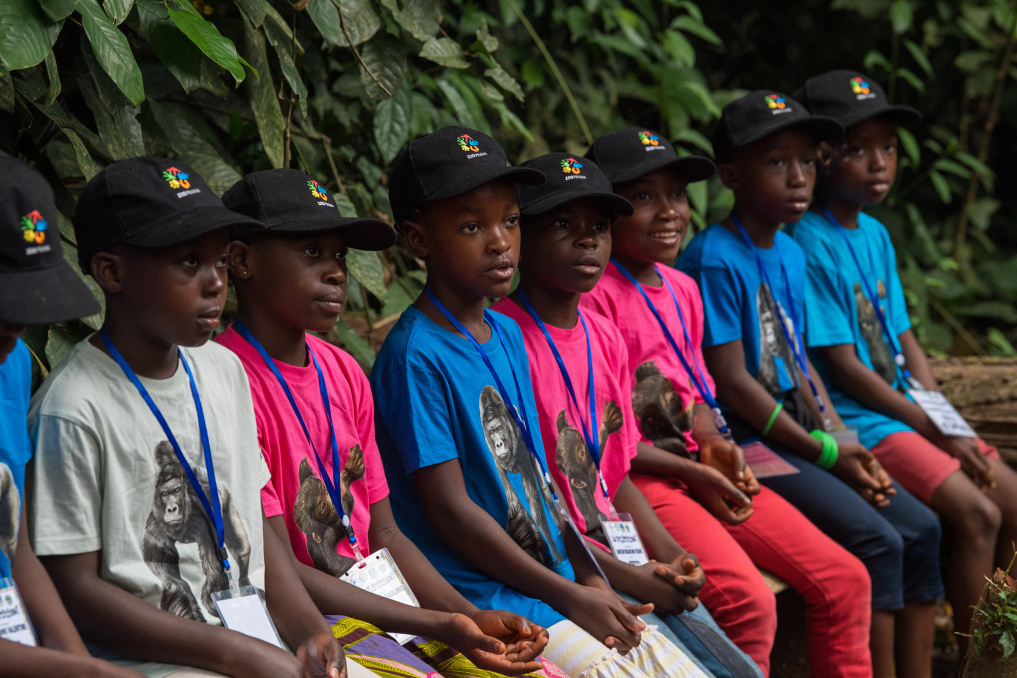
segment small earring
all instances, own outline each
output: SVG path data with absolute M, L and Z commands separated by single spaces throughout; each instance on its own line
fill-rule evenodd
M 249 272 L 245 269 L 242 274 L 242 277 L 247 277 L 248 273 Z

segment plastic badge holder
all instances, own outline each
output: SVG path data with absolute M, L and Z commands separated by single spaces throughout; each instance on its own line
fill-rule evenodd
M 789 475 L 799 473 L 798 469 L 783 459 L 762 442 L 754 441 L 741 446 L 744 454 L 746 465 L 750 467 L 755 477 L 759 479 Z
M 361 589 L 388 599 L 419 608 L 419 603 L 387 548 L 382 548 L 354 565 L 340 578 Z M 398 643 L 404 644 L 414 639 L 415 635 L 389 633 Z
M 857 426 L 848 426 L 844 429 L 836 430 L 830 432 L 837 442 L 838 446 L 849 445 L 855 445 L 859 444 L 859 438 L 857 430 Z
M 638 566 L 648 563 L 649 559 L 631 515 L 626 513 L 620 513 L 608 518 L 602 515 L 599 518 L 602 527 L 612 551 L 616 558 L 628 564 Z
M 33 647 L 37 646 L 36 636 L 21 597 L 14 581 L 10 578 L 0 578 L 0 638 L 10 641 Z
M 210 594 L 223 624 L 226 628 L 263 641 L 284 649 L 280 638 L 267 610 L 262 592 L 254 586 L 237 586 L 231 572 L 229 573 L 231 588 Z
M 908 392 L 914 400 L 924 411 L 943 435 L 951 437 L 975 437 L 976 433 L 950 403 L 941 392 L 927 390 L 913 386 Z

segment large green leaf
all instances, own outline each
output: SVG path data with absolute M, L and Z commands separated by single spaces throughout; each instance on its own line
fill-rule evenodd
M 38 0 L 38 3 L 46 17 L 51 21 L 55 22 L 63 20 L 71 14 L 76 8 L 77 0 Z
M 387 299 L 387 292 L 384 277 L 384 269 L 377 252 L 350 249 L 347 254 L 346 263 L 351 274 L 355 276 L 361 284 L 384 304 Z
M 141 125 L 137 120 L 138 109 L 127 100 L 92 56 L 83 50 L 83 57 L 90 77 L 79 80 L 82 93 L 94 117 L 98 131 L 114 159 L 124 159 L 145 155 L 145 149 Z
M 275 21 L 267 21 L 264 25 L 265 35 L 277 53 L 281 72 L 289 85 L 293 93 L 298 98 L 302 116 L 307 116 L 307 89 L 299 73 L 293 52 L 294 46 L 292 33 L 281 27 Z
M 134 0 L 103 0 L 103 8 L 111 20 L 116 24 L 122 23 L 127 17 L 134 4 Z
M 264 21 L 266 15 L 268 11 L 269 6 L 266 0 L 235 0 L 236 4 L 247 19 L 256 27 L 260 27 Z
M 81 15 L 83 26 L 95 56 L 104 69 L 121 90 L 134 105 L 139 105 L 145 98 L 142 76 L 126 37 L 113 23 L 94 0 L 79 0 L 77 8 Z
M 405 52 L 402 45 L 387 35 L 382 35 L 376 37 L 364 45 L 361 54 L 365 64 L 370 71 L 389 92 L 394 92 L 403 78 L 407 68 Z M 387 96 L 369 74 L 361 68 L 361 80 L 369 95 L 373 100 L 379 100 Z
M 216 150 L 188 121 L 186 109 L 179 105 L 151 100 L 148 104 L 152 111 L 157 122 L 174 151 L 202 177 L 216 193 L 221 194 L 242 178 L 241 174 L 231 165 L 224 160 Z
M 178 4 L 186 10 L 179 11 L 169 6 L 167 8 L 170 18 L 177 27 L 207 56 L 232 74 L 237 85 L 245 79 L 245 72 L 243 66 L 247 64 L 238 56 L 235 46 L 232 41 L 222 35 L 213 23 L 205 20 L 197 10 L 184 0 L 177 0 Z
M 376 141 L 381 152 L 383 162 L 387 164 L 393 160 L 403 145 L 409 140 L 412 115 L 409 97 L 405 89 L 401 88 L 391 97 L 380 102 L 376 108 L 373 127 Z
M 524 101 L 524 95 L 517 81 L 506 71 L 502 67 L 498 67 L 484 70 L 484 76 L 490 78 L 502 88 L 514 96 L 520 101 Z
M 373 9 L 369 0 L 336 0 L 350 37 L 350 42 L 354 45 L 362 44 L 372 37 L 382 26 L 381 20 Z
M 56 57 L 52 52 L 45 58 L 45 64 L 47 73 L 49 80 L 49 89 L 47 95 L 41 102 L 45 105 L 50 105 L 54 103 L 62 90 L 62 85 L 59 74 Z
M 62 20 L 52 24 L 34 0 L 1 0 L 0 5 L 0 71 L 17 70 L 34 66 L 42 62 L 50 52 L 59 34 L 63 24 Z
M 309 0 L 306 11 L 323 38 L 333 45 L 341 47 L 348 46 L 342 31 L 338 9 L 331 0 Z
M 79 167 L 82 172 L 82 176 L 88 181 L 97 174 L 100 168 L 95 162 L 92 157 L 81 138 L 76 132 L 69 128 L 62 128 L 62 130 L 67 136 L 72 146 Z
M 427 39 L 419 55 L 441 65 L 461 69 L 469 68 L 469 64 L 465 59 L 464 52 L 458 42 L 447 37 Z
M 284 141 L 285 121 L 280 106 L 280 101 L 271 76 L 263 35 L 257 28 L 245 23 L 245 53 L 253 68 L 262 73 L 260 77 L 248 81 L 245 87 L 248 93 L 253 114 L 266 155 L 274 168 L 282 168 L 284 163 Z
M 382 0 L 382 4 L 390 11 L 397 22 L 419 41 L 426 42 L 437 33 L 441 19 L 441 10 L 437 0 Z
M 146 10 L 139 4 L 140 31 L 143 38 L 147 40 L 158 58 L 180 84 L 186 93 L 190 93 L 202 86 L 202 73 L 201 68 L 203 55 L 196 45 L 188 40 L 168 17 L 162 19 L 156 14 Z

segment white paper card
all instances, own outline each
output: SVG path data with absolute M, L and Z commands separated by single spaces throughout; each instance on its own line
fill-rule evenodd
M 235 596 L 228 590 L 212 593 L 212 598 L 224 626 L 229 629 L 263 641 L 283 649 L 281 641 L 271 619 L 259 590 L 253 586 L 241 586 L 239 596 Z
M 617 515 L 617 519 L 609 519 L 600 515 L 600 522 L 612 551 L 616 558 L 631 565 L 639 566 L 649 562 L 648 556 L 630 514 L 622 513 Z
M 919 404 L 943 435 L 954 437 L 975 437 L 976 433 L 949 402 L 941 392 L 927 390 L 913 389 L 908 392 L 917 404 Z
M 17 587 L 13 580 L 9 578 L 0 578 L 0 638 L 32 647 L 37 646 L 35 634 Z
M 366 558 L 360 563 L 355 564 L 340 578 L 354 586 L 385 598 L 416 607 L 420 605 L 387 548 L 382 548 Z M 390 633 L 401 645 L 413 639 L 414 635 Z

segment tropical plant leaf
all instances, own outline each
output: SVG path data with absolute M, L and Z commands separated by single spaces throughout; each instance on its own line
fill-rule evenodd
M 352 45 L 359 45 L 370 39 L 382 26 L 381 20 L 372 7 L 369 0 L 336 0 L 349 34 Z
M 521 88 L 516 80 L 506 71 L 502 67 L 498 67 L 484 70 L 484 76 L 490 78 L 503 89 L 513 95 L 520 101 L 524 101 L 524 95 Z
M 405 53 L 398 42 L 386 35 L 380 35 L 364 44 L 361 55 L 370 73 L 361 68 L 361 80 L 369 96 L 377 101 L 388 96 L 373 79 L 376 78 L 389 92 L 393 92 L 397 89 L 405 74 L 407 66 Z
M 373 365 L 375 359 L 375 355 L 374 351 L 368 342 L 364 339 L 340 317 L 333 329 L 343 348 L 353 356 L 365 372 L 369 373 Z
M 383 162 L 387 164 L 393 160 L 403 145 L 409 140 L 412 115 L 409 98 L 404 88 L 395 92 L 394 96 L 380 102 L 376 108 L 373 127 L 375 138 L 382 155 Z
M 276 52 L 282 74 L 294 95 L 298 98 L 301 114 L 307 116 L 307 89 L 299 73 L 293 52 L 293 35 L 273 21 L 269 21 L 264 24 L 265 36 Z
M 170 72 L 188 94 L 203 86 L 202 69 L 203 56 L 199 48 L 184 36 L 168 16 L 161 18 L 156 14 L 148 11 L 139 4 L 140 31 L 162 63 Z
M 58 22 L 69 16 L 76 9 L 77 0 L 38 0 L 38 4 L 49 21 Z
M 346 262 L 349 270 L 363 286 L 384 304 L 387 299 L 387 290 L 385 286 L 385 272 L 377 252 L 349 249 L 347 255 Z
M 408 31 L 418 40 L 426 43 L 437 34 L 441 19 L 441 10 L 437 0 L 382 0 L 382 4 L 391 12 L 397 23 Z
M 103 8 L 108 17 L 117 25 L 123 22 L 129 14 L 134 4 L 134 0 L 103 0 Z
M 81 171 L 84 178 L 88 181 L 97 174 L 100 168 L 94 161 L 81 138 L 74 130 L 67 128 L 62 128 L 72 146 L 78 166 Z
M 269 10 L 269 6 L 266 0 L 235 0 L 236 4 L 246 19 L 255 27 L 261 27 Z
M 176 0 L 179 6 L 184 7 L 186 11 L 179 11 L 167 5 L 168 16 L 178 28 L 207 56 L 232 74 L 238 86 L 245 78 L 244 64 L 250 66 L 238 56 L 234 43 L 220 33 L 213 23 L 205 20 L 197 10 L 184 0 Z M 252 68 L 257 76 L 258 71 Z
M 263 146 L 273 168 L 280 168 L 284 166 L 284 144 L 285 120 L 281 111 L 279 98 L 273 82 L 268 64 L 265 42 L 262 32 L 250 25 L 245 23 L 245 53 L 253 68 L 264 75 L 248 81 L 245 87 L 249 93 L 250 104 Z
M 428 39 L 418 55 L 441 65 L 461 69 L 469 68 L 469 64 L 465 59 L 465 55 L 459 43 L 446 37 Z
M 15 92 L 12 79 L 10 74 L 0 75 L 0 109 L 9 113 L 13 112 L 15 103 Z
M 177 104 L 153 101 L 148 102 L 155 119 L 173 150 L 203 178 L 216 193 L 220 195 L 242 178 L 241 174 L 232 166 L 224 160 L 216 150 L 187 120 L 186 109 Z
M 342 31 L 338 9 L 332 0 L 308 0 L 306 11 L 323 38 L 332 45 L 341 47 L 348 46 Z
M 52 51 L 46 58 L 44 62 L 49 80 L 49 89 L 45 97 L 40 101 L 45 105 L 50 105 L 54 103 L 62 90 L 62 84 L 60 78 L 56 58 Z
M 82 19 L 82 24 L 94 54 L 103 68 L 124 94 L 135 105 L 139 105 L 145 98 L 144 87 L 141 73 L 126 37 L 114 24 L 94 0 L 79 0 L 77 6 Z
M 0 70 L 5 71 L 27 68 L 41 63 L 50 52 L 61 30 L 63 24 L 62 19 L 52 24 L 35 0 L 3 0 L 0 4 Z
M 101 67 L 93 56 L 83 49 L 82 56 L 88 71 L 89 79 L 79 78 L 79 85 L 96 122 L 97 129 L 113 159 L 118 160 L 145 155 L 144 139 L 141 126 L 137 119 L 138 109 L 128 101 Z

